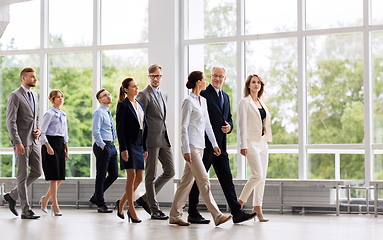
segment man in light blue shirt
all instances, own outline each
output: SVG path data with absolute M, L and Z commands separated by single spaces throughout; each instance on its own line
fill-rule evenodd
M 93 151 L 96 157 L 96 172 L 95 191 L 89 202 L 98 206 L 98 213 L 109 213 L 114 212 L 106 206 L 104 199 L 104 193 L 118 177 L 117 151 L 113 142 L 116 140 L 116 132 L 112 117 L 110 112 L 109 107 L 112 102 L 112 95 L 104 88 L 97 91 L 96 97 L 100 104 L 100 107 L 95 110 L 92 116 L 93 125 L 92 126 L 92 134 L 95 140 L 93 147 Z M 106 177 L 106 173 L 108 173 L 108 177 Z

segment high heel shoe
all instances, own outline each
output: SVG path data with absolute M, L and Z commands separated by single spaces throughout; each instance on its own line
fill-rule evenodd
M 134 219 L 131 215 L 128 209 L 127 213 L 128 217 L 128 221 L 131 221 L 133 223 L 140 223 L 143 222 L 139 219 Z
M 260 214 L 258 214 L 258 211 L 256 217 L 254 217 L 254 220 L 255 222 L 257 217 L 259 221 L 262 222 L 268 222 L 269 220 L 270 219 L 266 219 L 262 217 L 264 216 L 260 217 Z M 252 211 L 253 213 L 257 211 Z
M 122 219 L 124 219 L 124 214 L 122 213 L 121 215 L 119 212 L 119 207 L 120 199 L 118 199 L 115 204 L 115 208 L 117 211 L 117 216 Z
M 45 213 L 47 214 L 48 212 L 47 208 L 43 208 L 43 204 L 45 200 L 45 196 L 42 196 L 40 199 L 39 204 L 41 204 L 41 210 Z
M 53 207 L 52 205 L 51 212 L 53 216 L 62 216 L 63 215 L 60 211 L 59 209 L 58 212 L 55 212 Z

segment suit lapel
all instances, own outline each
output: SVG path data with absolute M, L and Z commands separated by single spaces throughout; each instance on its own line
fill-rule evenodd
M 20 92 L 21 90 L 22 95 L 27 102 L 29 107 L 33 114 L 34 116 L 34 113 L 33 108 L 28 95 L 24 88 L 22 87 L 20 87 Z M 33 99 L 34 104 L 36 102 L 35 99 Z M 34 98 L 33 95 L 33 94 L 32 92 L 32 97 Z
M 164 113 L 162 112 L 161 107 L 156 95 L 153 90 L 151 86 L 148 86 L 149 94 L 151 98 L 152 98 L 156 105 L 162 117 L 163 119 L 164 117 Z
M 259 117 L 262 122 L 261 118 L 260 113 L 258 108 L 254 102 L 250 94 L 248 97 L 247 96 L 249 103 L 250 101 L 250 104 L 253 108 Z
M 216 91 L 215 91 L 214 87 L 210 84 L 207 89 L 214 97 L 217 105 L 218 107 L 221 111 L 222 113 L 223 111 L 223 109 L 221 109 L 220 104 L 219 98 Z M 225 105 L 225 101 L 224 104 L 222 105 Z
M 130 99 L 126 98 L 126 101 L 128 101 L 128 106 L 131 111 L 135 117 L 136 121 L 139 123 L 138 117 L 134 108 L 132 104 L 129 100 Z M 138 106 L 140 105 L 137 103 L 137 107 L 140 107 L 142 106 Z

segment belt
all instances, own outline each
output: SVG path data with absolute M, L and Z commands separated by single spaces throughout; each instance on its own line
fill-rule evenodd
M 104 141 L 106 140 L 102 141 L 106 144 L 114 145 L 114 141 Z

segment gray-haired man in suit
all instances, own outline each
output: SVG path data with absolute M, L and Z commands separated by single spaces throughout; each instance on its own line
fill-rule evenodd
M 167 95 L 159 89 L 162 78 L 162 67 L 157 64 L 153 64 L 148 69 L 148 76 L 150 84 L 137 95 L 137 100 L 143 104 L 147 120 L 148 128 L 147 145 L 148 143 L 148 158 L 146 159 L 145 172 L 145 178 L 146 194 L 137 199 L 136 203 L 144 208 L 151 215 L 151 219 L 164 220 L 170 218 L 160 210 L 156 196 L 162 188 L 175 174 L 173 160 L 173 156 L 170 141 L 168 137 L 166 123 Z M 156 172 L 158 160 L 161 162 L 163 170 L 162 174 L 156 178 Z
M 20 73 L 21 87 L 9 94 L 6 113 L 6 122 L 15 156 L 17 167 L 16 187 L 8 193 L 4 195 L 4 199 L 9 203 L 9 208 L 14 215 L 19 216 L 16 207 L 16 199 L 20 200 L 22 212 L 21 219 L 35 219 L 40 217 L 33 212 L 29 206 L 27 192 L 27 187 L 41 176 L 42 170 L 41 166 L 40 149 L 37 140 L 41 133 L 38 124 L 38 94 L 30 89 L 36 86 L 37 79 L 35 70 L 30 67 L 25 67 Z M 27 171 L 30 166 L 30 172 Z

